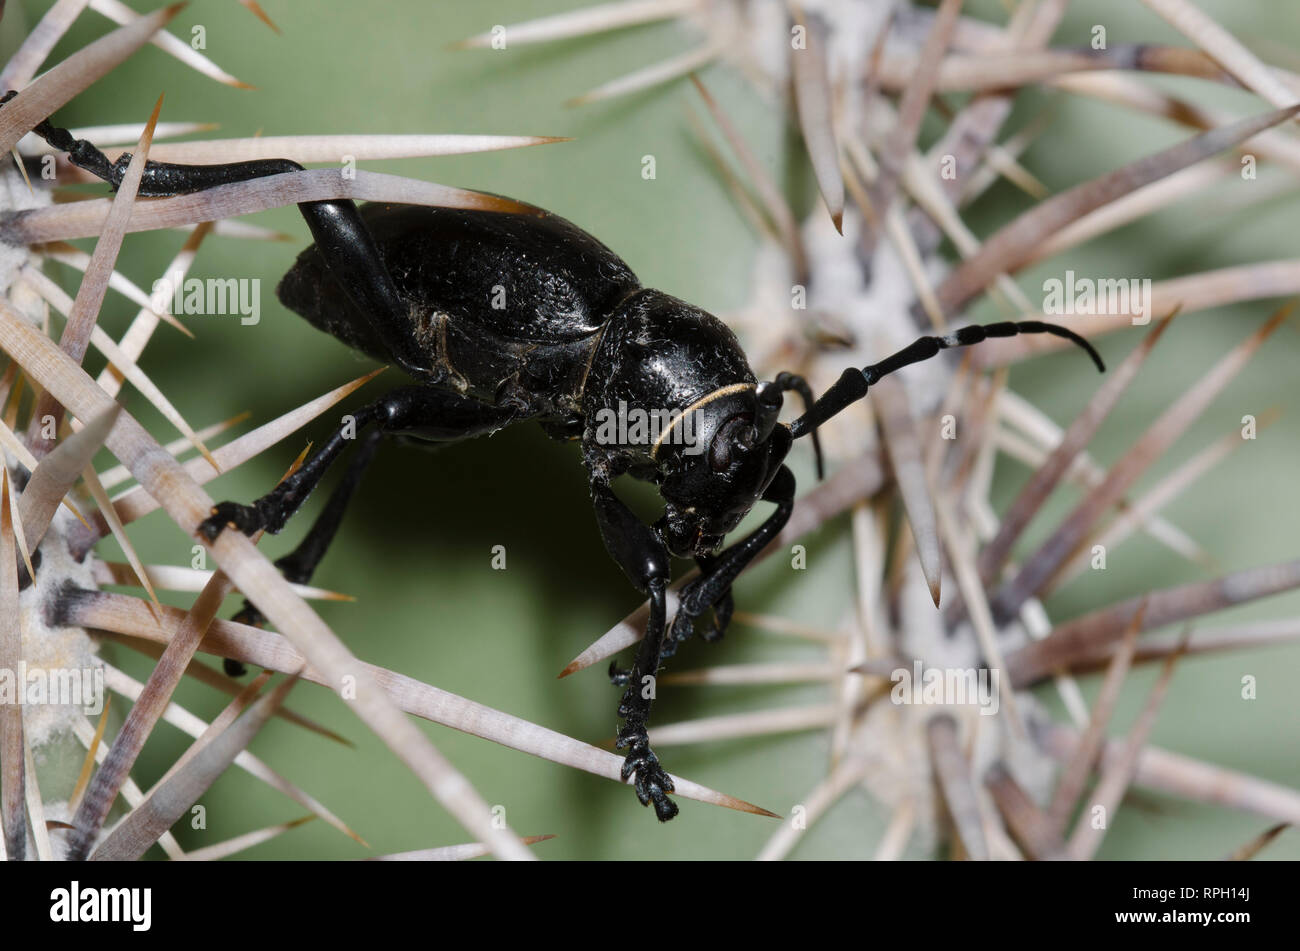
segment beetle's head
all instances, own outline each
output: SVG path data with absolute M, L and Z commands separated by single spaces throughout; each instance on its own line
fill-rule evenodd
M 774 414 L 768 426 L 756 403 L 753 384 L 725 387 L 687 409 L 656 447 L 655 456 L 660 468 L 659 491 L 666 504 L 664 515 L 655 525 L 669 552 L 678 557 L 709 555 L 721 548 L 725 536 L 735 529 L 766 490 L 790 449 L 792 439 L 788 426 L 776 425 Z

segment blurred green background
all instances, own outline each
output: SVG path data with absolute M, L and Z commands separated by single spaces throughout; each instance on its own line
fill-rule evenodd
M 620 74 L 680 52 L 695 40 L 676 24 L 649 25 L 576 42 L 494 51 L 451 52 L 447 45 L 472 33 L 580 5 L 565 0 L 368 4 L 262 0 L 283 33 L 277 36 L 233 0 L 197 0 L 170 27 L 181 38 L 202 24 L 210 58 L 256 89 L 223 88 L 149 46 L 57 114 L 62 126 L 142 121 L 165 90 L 163 119 L 219 122 L 213 135 L 442 132 L 573 136 L 568 144 L 466 157 L 363 163 L 361 167 L 517 196 L 570 218 L 618 251 L 648 284 L 722 313 L 747 301 L 755 241 L 686 122 L 697 95 L 684 81 L 587 109 L 566 108 L 563 101 Z M 358 595 L 355 603 L 318 605 L 323 617 L 360 657 L 596 744 L 613 735 L 616 694 L 598 668 L 559 682 L 554 674 L 639 600 L 606 556 L 595 528 L 576 447 L 550 442 L 532 426 L 432 455 L 393 445 L 381 453 L 316 583 Z M 258 425 L 371 367 L 285 310 L 270 292 L 308 238 L 305 225 L 291 208 L 251 219 L 295 236 L 289 244 L 208 238 L 190 275 L 261 279 L 262 322 L 206 317 L 190 319 L 195 342 L 162 327 L 143 365 L 196 428 L 248 409 Z M 421 721 L 426 732 L 521 834 L 556 833 L 536 850 L 544 858 L 734 858 L 754 855 L 776 824 L 688 802 L 675 822 L 662 827 L 618 785 Z M 1166 511 L 1230 571 L 1296 557 L 1295 485 L 1300 463 L 1296 325 L 1287 325 L 1140 485 L 1154 481 L 1251 415 L 1282 407 L 1282 419 L 1211 472 Z M 1183 661 L 1154 731 L 1155 744 L 1300 788 L 1299 647 Z M 467 837 L 390 753 L 328 692 L 303 684 L 290 703 L 352 739 L 352 750 L 276 721 L 255 740 L 253 751 L 328 805 L 382 853 L 463 842 Z M 1228 212 L 1219 203 L 1268 181 L 1228 183 L 1029 272 L 1020 282 L 1033 298 L 1043 279 L 1065 271 L 1162 277 L 1296 254 L 1294 196 Z M 1183 131 L 1102 104 L 1030 93 L 1007 128 L 1016 129 L 1047 105 L 1056 117 L 1023 162 L 1056 192 L 1186 136 Z M 1092 447 L 1105 465 L 1277 304 L 1265 301 L 1184 316 L 1160 347 Z M 825 774 L 828 742 L 821 733 L 666 749 L 670 770 L 786 814 Z M 1214 858 L 1229 852 L 1269 824 L 1259 817 L 1142 794 L 1119 811 L 1102 858 Z M 777 558 L 747 576 L 735 592 L 741 610 L 778 612 L 812 625 L 836 626 L 851 602 L 853 574 L 844 522 L 808 539 L 810 571 L 792 572 Z M 1087 573 L 1048 602 L 1051 616 L 1062 620 L 1126 596 L 1211 575 L 1141 537 L 1110 553 L 1109 570 Z M 785 115 L 727 66 L 713 66 L 704 77 L 767 165 L 810 208 L 809 180 Z M 207 831 L 175 830 L 193 848 L 299 815 L 298 807 L 233 769 L 205 796 Z M 795 857 L 865 857 L 873 853 L 889 814 L 856 790 L 807 834 Z M 655 722 L 827 699 L 822 687 L 682 688 L 662 692 Z M 1117 41 L 1184 42 L 1138 3 L 1109 0 L 1072 5 L 1055 45 L 1083 45 L 1097 22 Z M 1011 385 L 1066 424 L 1098 385 L 1072 354 L 1016 367 Z M 1198 1 L 1250 45 L 1284 65 L 1300 30 L 1295 4 Z M 678 668 L 820 654 L 738 624 L 719 647 L 687 646 Z M 214 497 L 246 500 L 265 492 L 322 423 L 209 486 Z M 317 821 L 245 854 L 251 858 L 356 858 L 368 853 Z M 183 242 L 179 233 L 128 236 L 119 268 L 147 288 Z M 189 564 L 191 542 L 159 514 L 131 527 L 145 562 Z M 1030 204 L 1005 184 L 990 191 L 967 219 L 983 235 Z M 147 787 L 188 744 L 188 738 L 160 725 L 136 776 Z M 1209 84 L 1160 79 L 1161 85 L 1244 114 L 1263 110 L 1257 99 Z M 2 26 L 7 50 L 48 5 L 10 0 Z M 1131 677 L 1114 728 L 1131 724 L 1156 673 L 1145 667 Z M 108 21 L 88 11 L 53 56 L 57 60 L 108 30 Z M 1063 491 L 1027 535 L 1025 549 L 1041 540 L 1078 497 Z M 1288 595 L 1223 617 L 1294 617 L 1300 598 Z M 217 713 L 225 698 L 187 683 L 178 700 L 204 717 Z M 1004 509 L 1028 472 L 1002 461 L 995 504 Z M 101 323 L 118 336 L 136 308 L 110 294 Z M 315 498 L 302 523 L 261 546 L 272 557 L 289 550 L 322 500 Z M 127 403 L 163 441 L 176 435 L 128 389 Z M 1300 858 L 1300 836 L 1288 831 L 1264 856 Z M 1139 338 L 1127 333 L 1104 339 L 1103 354 L 1113 363 Z M 1002 23 L 1002 4 L 971 0 L 966 12 Z M 392 370 L 352 399 L 355 405 L 399 381 Z M 1243 675 L 1258 677 L 1258 700 L 1239 699 Z M 491 570 L 492 546 L 507 547 L 508 570 Z M 641 179 L 641 156 L 656 156 L 657 180 Z M 119 661 L 143 679 L 148 665 L 119 651 Z M 74 290 L 77 275 L 54 266 L 51 273 Z M 987 303 L 969 316 L 995 317 Z M 1041 698 L 1063 716 L 1051 690 Z

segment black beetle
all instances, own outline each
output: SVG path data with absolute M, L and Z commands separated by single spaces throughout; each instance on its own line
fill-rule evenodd
M 653 692 L 644 686 L 707 610 L 714 614 L 710 640 L 723 635 L 732 610 L 731 585 L 751 560 L 783 527 L 793 507 L 796 479 L 783 462 L 793 443 L 867 393 L 871 383 L 948 348 L 1021 333 L 1052 333 L 1083 346 L 1101 370 L 1102 360 L 1087 341 L 1066 328 L 1034 320 L 969 326 L 945 336 L 926 336 L 872 367 L 849 370 L 815 402 L 805 381 L 790 373 L 759 383 L 731 329 L 700 308 L 642 285 L 619 257 L 576 225 L 539 209 L 511 213 L 355 203 L 340 199 L 299 205 L 315 239 L 276 289 L 281 301 L 317 327 L 382 362 L 395 363 L 417 382 L 395 389 L 353 414 L 361 445 L 342 482 L 302 544 L 277 564 L 291 581 L 305 582 L 325 552 L 360 476 L 383 435 L 450 443 L 495 431 L 516 421 L 536 420 L 556 439 L 580 439 L 598 525 L 609 554 L 651 604 L 647 629 L 631 671 L 610 670 L 613 681 L 626 686 L 619 708 L 618 748 L 628 750 L 622 774 L 663 822 L 677 814 L 671 780 L 648 745 L 647 728 Z M 341 427 L 299 470 L 250 506 L 223 501 L 199 529 L 211 541 L 225 528 L 279 532 L 346 446 L 350 431 Z M 289 159 L 205 166 L 148 162 L 139 195 L 174 195 L 301 169 Z M 131 156 L 110 163 L 98 148 L 45 121 L 33 130 L 77 165 L 117 188 Z M 614 494 L 609 483 L 622 473 L 655 483 L 664 501 L 664 515 L 652 525 L 643 524 Z M 695 558 L 701 575 L 681 590 L 679 614 L 667 625 L 666 596 L 672 556 Z M 722 542 L 760 499 L 776 509 L 754 532 L 725 549 Z M 777 422 L 787 391 L 801 395 L 807 411 L 788 426 Z M 259 624 L 261 616 L 249 605 L 237 618 Z

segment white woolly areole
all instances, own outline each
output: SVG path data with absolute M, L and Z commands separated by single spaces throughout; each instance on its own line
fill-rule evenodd
M 41 561 L 34 582 L 20 594 L 22 657 L 29 678 L 50 673 L 94 670 L 102 665 L 97 655 L 98 645 L 83 628 L 52 626 L 46 622 L 46 609 L 58 596 L 64 585 L 70 582 L 87 589 L 95 588 L 91 554 L 80 564 L 72 556 L 66 543 L 66 530 L 77 521 L 65 508 L 60 508 L 40 546 Z M 37 752 L 56 738 L 68 735 L 77 721 L 87 715 L 82 705 L 46 703 L 27 703 L 22 710 L 27 741 Z

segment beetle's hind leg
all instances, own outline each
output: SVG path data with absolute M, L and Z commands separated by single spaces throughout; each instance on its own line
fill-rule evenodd
M 492 432 L 516 420 L 521 413 L 517 406 L 497 406 L 429 386 L 416 385 L 397 388 L 380 399 L 364 407 L 347 419 L 303 466 L 280 482 L 272 491 L 250 504 L 223 502 L 213 507 L 211 515 L 198 526 L 198 533 L 212 541 L 227 527 L 249 534 L 262 530 L 277 534 L 308 497 L 351 441 L 361 439 L 357 454 L 317 520 L 298 547 L 276 562 L 289 582 L 307 583 L 333 540 L 346 509 L 382 438 L 392 435 L 411 435 L 433 442 L 454 442 Z M 265 622 L 256 607 L 248 603 L 235 620 L 256 625 Z M 231 664 L 226 670 L 233 675 L 242 674 Z
M 329 269 L 361 313 L 367 315 L 372 329 L 394 360 L 407 373 L 422 379 L 430 376 L 433 370 L 410 330 L 409 313 L 375 243 L 354 202 L 342 199 L 304 202 L 297 204 Z M 184 165 L 147 160 L 138 192 L 140 197 L 163 197 L 205 191 L 209 189 L 302 170 L 303 166 L 289 159 L 266 159 L 213 165 Z M 67 154 L 71 163 L 118 188 L 132 157 L 125 152 L 112 162 L 92 143 L 75 137 L 67 130 L 53 125 L 47 118 L 31 130 L 53 147 Z M 11 91 L 0 99 L 0 107 L 17 93 Z

